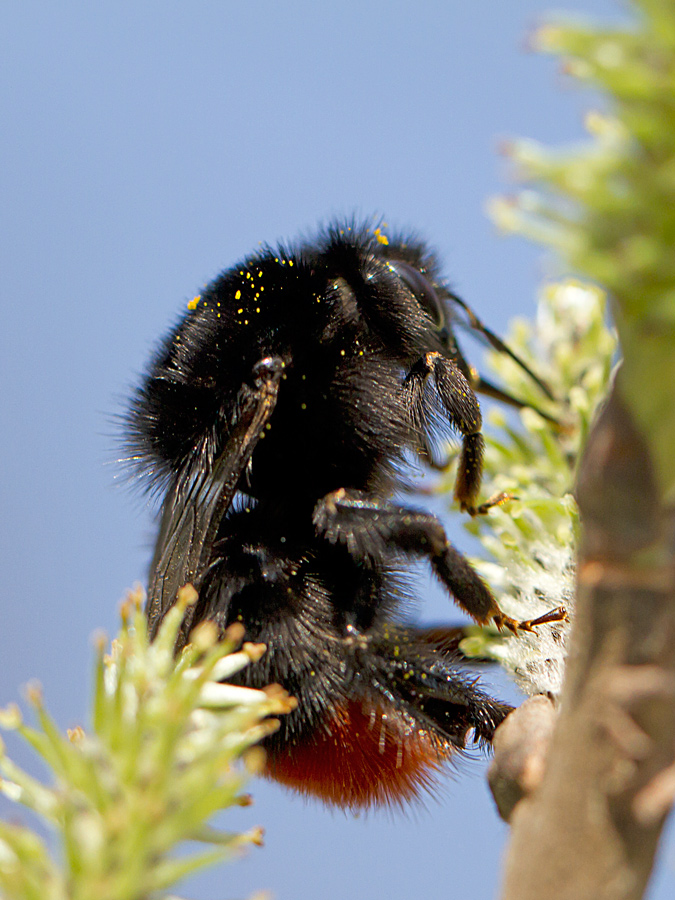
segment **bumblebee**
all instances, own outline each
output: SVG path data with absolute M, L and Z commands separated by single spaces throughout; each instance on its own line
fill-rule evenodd
M 289 247 L 264 248 L 221 274 L 197 298 L 163 341 L 133 399 L 126 422 L 127 453 L 146 485 L 162 494 L 162 509 L 148 592 L 148 615 L 153 635 L 183 584 L 191 582 L 200 593 L 179 634 L 179 650 L 195 624 L 208 619 L 224 631 L 233 622 L 242 622 L 248 639 L 268 645 L 266 655 L 240 675 L 241 683 L 258 688 L 277 681 L 300 701 L 266 742 L 268 775 L 297 790 L 345 808 L 404 803 L 432 785 L 440 768 L 470 741 L 486 746 L 511 707 L 490 697 L 461 665 L 449 629 L 425 630 L 406 623 L 401 612 L 412 592 L 407 569 L 412 560 L 425 560 L 448 593 L 476 622 L 525 631 L 538 622 L 517 622 L 502 613 L 493 594 L 430 514 L 394 501 L 404 486 L 412 454 L 433 463 L 436 438 L 451 427 L 462 439 L 455 493 L 461 509 L 476 516 L 504 497 L 480 503 L 483 442 L 476 388 L 518 403 L 472 373 L 458 347 L 452 324 L 460 312 L 499 349 L 510 352 L 443 282 L 435 257 L 421 240 L 351 223 L 336 223 L 311 240 Z

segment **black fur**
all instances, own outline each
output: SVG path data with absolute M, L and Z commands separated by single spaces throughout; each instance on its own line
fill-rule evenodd
M 138 473 L 166 497 L 150 583 L 148 607 L 153 634 L 183 583 L 191 579 L 201 594 L 180 639 L 185 643 L 190 626 L 208 617 L 222 627 L 242 621 L 247 639 L 267 643 L 268 653 L 241 678 L 255 688 L 278 681 L 300 700 L 298 710 L 283 718 L 279 732 L 267 741 L 271 765 L 328 732 L 336 715 L 350 704 L 388 712 L 388 736 L 402 744 L 426 734 L 440 762 L 465 744 L 468 733 L 485 743 L 511 708 L 487 696 L 458 664 L 456 654 L 435 636 L 400 622 L 402 599 L 406 597 L 405 559 L 423 557 L 458 603 L 479 621 L 518 626 L 502 614 L 491 593 L 461 554 L 449 544 L 441 524 L 432 516 L 392 504 L 390 497 L 401 485 L 410 451 L 430 460 L 438 426 L 454 426 L 464 441 L 456 492 L 461 507 L 476 513 L 482 461 L 481 412 L 451 328 L 454 297 L 441 283 L 436 261 L 422 242 L 397 236 L 386 243 L 379 230 L 336 224 L 316 239 L 292 249 L 264 249 L 217 277 L 165 339 L 134 399 L 128 417 L 127 444 Z M 345 795 L 346 806 L 361 803 Z

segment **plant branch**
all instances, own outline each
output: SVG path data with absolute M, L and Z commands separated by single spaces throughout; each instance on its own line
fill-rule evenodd
M 607 898 L 613 900 L 640 900 L 647 884 L 664 820 L 673 800 L 675 761 L 675 559 L 673 555 L 673 515 L 660 508 L 658 491 L 646 445 L 616 388 L 592 433 L 580 470 L 578 495 L 584 529 L 580 553 L 577 608 L 571 652 L 559 718 L 541 789 L 516 807 L 505 875 L 503 900 Z

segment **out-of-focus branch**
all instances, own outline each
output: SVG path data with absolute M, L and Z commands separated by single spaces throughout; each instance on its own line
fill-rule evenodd
M 615 388 L 590 438 L 579 476 L 578 497 L 584 526 L 578 582 L 578 599 L 571 653 L 558 723 L 541 788 L 516 808 L 505 876 L 503 900 L 610 898 L 640 900 L 650 874 L 661 829 L 675 793 L 675 560 L 673 556 L 673 515 L 660 508 L 659 495 L 646 445 Z
M 578 598 L 559 719 L 554 731 L 541 786 L 515 807 L 503 897 L 507 900 L 599 900 L 637 900 L 644 894 L 661 828 L 675 792 L 675 399 L 675 269 L 671 263 L 675 226 L 675 128 L 675 6 L 671 0 L 631 0 L 632 21 L 623 27 L 605 27 L 577 21 L 545 26 L 533 36 L 536 46 L 564 57 L 564 72 L 592 86 L 605 99 L 605 112 L 587 116 L 590 143 L 554 152 L 527 141 L 509 148 L 529 188 L 516 197 L 495 204 L 494 211 L 501 224 L 553 247 L 565 270 L 590 278 L 607 289 L 624 359 L 610 398 L 591 432 L 575 486 L 582 526 L 578 573 Z
M 501 816 L 505 821 L 510 821 L 516 806 L 526 797 L 530 796 L 540 785 L 543 778 L 550 743 L 556 720 L 556 710 L 552 701 L 541 693 L 530 698 L 510 714 L 494 736 L 494 758 L 488 772 L 489 785 Z

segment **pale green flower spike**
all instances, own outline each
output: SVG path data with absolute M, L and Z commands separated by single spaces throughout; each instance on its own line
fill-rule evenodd
M 33 687 L 28 695 L 38 721 L 37 729 L 25 725 L 16 706 L 1 712 L 1 726 L 19 733 L 44 758 L 55 780 L 53 788 L 42 784 L 13 764 L 2 748 L 0 790 L 12 800 L 33 810 L 52 827 L 61 843 L 61 862 L 55 862 L 41 838 L 29 829 L 0 822 L 0 895 L 5 900 L 154 900 L 187 875 L 262 840 L 260 829 L 232 834 L 209 824 L 215 812 L 248 802 L 241 792 L 248 773 L 236 762 L 244 756 L 248 770 L 259 767 L 262 756 L 250 747 L 276 728 L 276 720 L 265 717 L 288 712 L 294 703 L 282 690 L 259 691 L 218 683 L 257 659 L 265 648 L 246 644 L 239 652 L 233 652 L 242 635 L 231 631 L 224 642 L 217 643 L 217 630 L 208 622 L 194 631 L 194 640 L 175 662 L 173 646 L 186 607 L 197 597 L 191 589 L 183 589 L 179 601 L 166 616 L 156 640 L 150 645 L 140 590 L 123 605 L 121 633 L 105 656 L 103 639 L 98 640 L 91 733 L 79 729 L 62 736 L 47 713 L 39 690 Z M 198 842 L 203 848 L 185 854 L 184 841 Z
M 478 537 L 490 557 L 472 561 L 493 590 L 504 613 L 521 621 L 535 618 L 561 605 L 573 616 L 575 560 L 578 514 L 573 494 L 576 464 L 594 415 L 607 390 L 616 354 L 616 338 L 606 323 L 604 294 L 597 289 L 574 281 L 547 285 L 541 292 L 535 323 L 517 320 L 506 339 L 509 346 L 552 388 L 557 401 L 547 400 L 532 379 L 507 356 L 491 352 L 487 362 L 509 394 L 533 406 L 518 413 L 493 408 L 487 419 L 483 494 L 487 497 L 504 492 L 516 498 L 466 523 L 467 530 Z M 568 623 L 537 626 L 536 634 L 500 634 L 493 628 L 472 628 L 460 647 L 467 655 L 494 658 L 511 671 L 525 692 L 558 694 L 562 681 Z M 535 409 L 557 421 L 557 425 L 540 415 Z M 450 482 L 441 484 L 442 490 L 451 490 Z
M 672 249 L 675 238 L 675 14 L 672 1 L 635 0 L 628 4 L 634 23 L 614 28 L 582 21 L 564 21 L 539 28 L 532 40 L 537 48 L 563 57 L 564 72 L 603 94 L 606 110 L 586 116 L 589 139 L 583 144 L 552 151 L 532 141 L 515 141 L 508 150 L 526 187 L 511 198 L 493 201 L 491 212 L 499 225 L 553 248 L 560 269 L 581 274 L 608 290 L 623 356 L 616 386 L 647 441 L 665 503 L 675 496 L 675 272 Z M 612 335 L 606 329 L 599 295 L 592 301 L 593 289 L 567 285 L 543 293 L 535 332 L 520 324 L 508 340 L 524 354 L 536 372 L 541 372 L 561 401 L 558 411 L 550 409 L 508 360 L 493 360 L 509 391 L 557 417 L 572 430 L 557 433 L 531 411 L 524 411 L 519 432 L 502 422 L 489 439 L 486 470 L 489 488 L 514 491 L 521 499 L 471 525 L 493 557 L 493 566 L 482 567 L 506 612 L 520 619 L 538 614 L 537 596 L 551 606 L 571 603 L 576 513 L 572 496 L 575 468 L 594 410 L 605 392 L 614 354 Z M 501 638 L 480 634 L 464 643 L 467 650 L 501 658 L 528 692 L 560 688 L 563 628 L 539 628 L 539 640 Z

